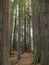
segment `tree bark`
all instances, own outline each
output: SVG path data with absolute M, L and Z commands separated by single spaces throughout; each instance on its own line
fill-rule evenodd
M 17 50 L 16 46 L 17 48 L 16 37 L 16 29 L 17 17 L 17 6 L 16 8 L 15 19 L 14 29 L 14 33 L 13 42 L 13 50 L 17 51 L 15 50 Z
M 21 41 L 20 43 L 21 37 L 21 24 L 20 13 L 20 0 L 18 1 L 19 9 L 19 22 L 18 33 L 18 39 L 17 48 L 18 54 L 17 59 L 20 60 L 21 58 L 21 49 L 20 45 Z
M 40 22 L 40 15 L 38 13 L 38 9 L 36 9 L 34 2 L 34 0 L 32 2 L 32 20 L 33 24 L 32 22 L 33 28 L 33 39 L 34 43 L 33 41 L 34 49 L 34 53 L 35 55 L 33 63 L 35 64 L 40 62 L 41 53 L 40 50 L 41 49 L 40 44 L 41 44 L 40 41 L 40 32 L 39 28 Z
M 41 25 L 41 65 L 49 65 L 49 50 L 48 52 L 49 48 L 48 49 L 49 45 L 49 1 L 47 0 L 41 0 L 41 12 L 40 16 L 42 17 L 40 17 L 41 21 L 40 19 Z
M 0 32 L 0 38 L 1 42 L 0 40 L 1 45 L 0 46 L 1 46 L 0 49 L 1 47 L 0 52 L 1 52 L 0 55 L 1 59 L 0 57 L 1 62 L 0 60 L 0 65 L 9 65 L 9 48 L 10 48 L 9 44 L 10 46 L 9 41 L 10 37 L 9 39 L 10 32 L 10 28 L 9 15 L 9 3 L 10 5 L 9 0 L 1 0 L 0 4 L 1 2 L 1 12 L 0 16 L 1 14 L 1 19 L 0 24 L 1 22 L 0 26 L 1 24 L 0 29 L 1 29 Z

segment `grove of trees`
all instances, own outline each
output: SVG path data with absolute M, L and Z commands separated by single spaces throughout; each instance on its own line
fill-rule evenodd
M 17 60 L 19 61 L 21 59 L 21 55 L 26 52 L 30 53 L 31 52 L 32 52 L 34 56 L 33 58 L 32 65 L 34 64 L 35 65 L 39 63 L 41 64 L 39 65 L 49 65 L 49 0 L 0 0 L 0 65 L 12 65 L 9 60 L 9 57 L 15 53 L 16 51 L 17 53 Z

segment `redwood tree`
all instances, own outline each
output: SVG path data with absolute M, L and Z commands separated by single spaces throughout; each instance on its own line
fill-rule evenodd
M 1 15 L 0 24 L 0 47 L 1 45 L 0 49 L 1 47 L 0 52 L 0 65 L 9 65 L 9 49 L 10 47 L 9 44 L 10 46 L 9 41 L 10 37 L 9 39 L 10 31 L 10 27 L 9 23 L 10 25 L 9 16 L 9 12 L 10 14 L 9 9 L 9 4 L 10 4 L 9 0 L 0 0 L 0 6 L 1 4 L 0 11 L 0 17 Z

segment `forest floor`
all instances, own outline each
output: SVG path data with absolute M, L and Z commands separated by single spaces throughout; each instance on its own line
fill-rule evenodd
M 10 57 L 10 62 L 12 62 L 12 64 L 10 65 L 35 65 L 31 63 L 33 62 L 33 57 L 34 55 L 31 53 L 23 53 L 25 54 L 21 55 L 21 59 L 19 61 L 18 60 L 16 64 L 17 57 L 17 53 L 16 53 Z M 39 63 L 38 65 L 40 65 Z M 14 63 L 13 64 L 13 62 L 14 62 Z

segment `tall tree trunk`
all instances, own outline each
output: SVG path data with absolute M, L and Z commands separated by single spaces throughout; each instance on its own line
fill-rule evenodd
M 20 13 L 20 0 L 18 0 L 19 10 L 19 25 L 18 36 L 18 41 L 17 46 L 18 56 L 17 57 L 19 61 L 21 58 L 21 50 L 20 45 L 21 41 L 20 43 L 21 37 L 21 24 Z
M 49 1 L 47 0 L 41 0 L 41 15 L 40 13 L 41 18 L 40 16 L 41 22 L 40 20 L 41 24 L 41 65 L 49 65 L 49 50 L 48 52 L 49 48 Z
M 10 23 L 10 54 L 11 54 L 13 47 L 13 43 L 11 42 L 13 42 L 12 38 L 13 28 L 13 17 L 14 11 L 11 6 L 11 12 Z
M 16 8 L 15 19 L 14 29 L 14 33 L 13 42 L 13 50 L 17 50 L 17 48 L 15 47 L 17 47 L 16 43 L 17 45 L 16 40 L 16 28 L 17 16 L 17 6 Z
M 1 47 L 0 51 L 0 55 L 1 59 L 0 57 L 1 62 L 0 60 L 0 65 L 9 65 L 9 51 L 10 45 L 9 47 L 10 43 L 9 45 L 9 38 L 10 40 L 9 36 L 10 32 L 10 29 L 9 22 L 10 24 L 9 19 L 9 3 L 10 5 L 9 0 L 2 0 L 0 1 L 1 9 L 0 7 L 1 11 L 1 15 L 0 13 L 1 17 L 1 19 L 0 24 L 1 22 L 0 26 L 1 24 L 0 29 L 1 29 L 0 36 L 0 41 L 1 39 L 0 44 L 1 44 L 0 47 L 1 45 L 0 49 Z
M 25 14 L 26 10 L 24 7 L 24 14 L 25 12 L 24 21 L 24 51 L 27 51 L 26 39 L 26 12 Z
M 32 6 L 32 24 L 33 28 L 32 26 L 33 32 L 33 48 L 34 54 L 35 56 L 36 48 L 36 41 L 35 36 L 36 38 L 35 33 L 35 20 L 36 22 L 35 13 L 34 3 L 35 2 L 31 0 Z M 33 62 L 35 65 L 35 61 L 36 57 L 34 57 Z
M 28 0 L 28 29 L 29 27 L 28 32 L 28 40 L 29 38 L 28 42 L 29 40 L 28 47 L 28 52 L 31 52 L 31 41 L 30 30 L 30 21 L 31 23 L 30 18 L 30 11 L 29 13 L 30 7 L 29 9 L 30 0 Z
M 1 0 L 0 1 L 0 65 L 2 65 L 2 26 L 3 28 L 2 21 L 2 15 L 3 17 L 2 12 L 3 14 L 2 7 L 3 1 Z
M 40 62 L 40 57 L 41 55 L 40 48 L 41 50 L 40 45 L 40 34 L 39 36 L 40 31 L 39 28 L 40 16 L 38 13 L 38 9 L 37 11 L 34 3 L 34 0 L 32 2 L 32 8 L 33 6 L 32 11 L 32 16 L 33 28 L 33 36 L 34 46 L 34 50 L 35 56 L 33 64 L 34 62 L 35 64 L 39 62 Z

